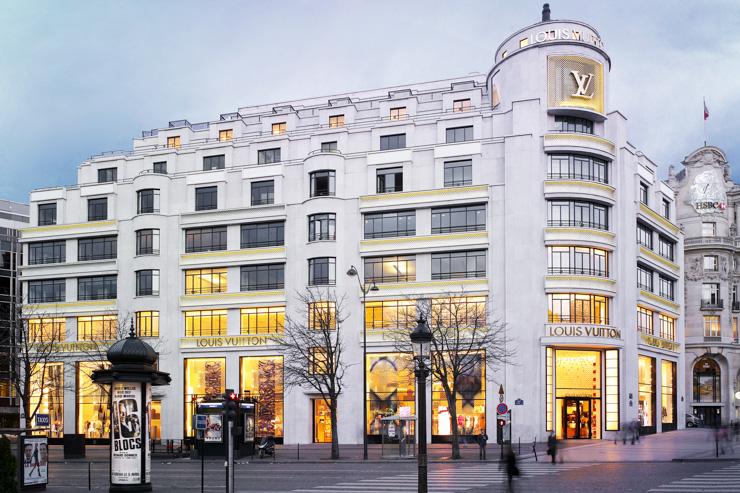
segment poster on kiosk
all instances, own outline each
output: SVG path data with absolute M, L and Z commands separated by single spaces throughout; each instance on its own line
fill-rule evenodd
M 116 485 L 137 484 L 142 483 L 142 449 L 147 445 L 149 426 L 142 426 L 145 418 L 149 424 L 150 385 L 146 384 L 145 394 L 142 396 L 142 384 L 137 382 L 129 382 L 123 383 L 117 382 L 112 384 L 112 425 L 111 466 L 111 483 Z M 148 475 L 150 457 L 147 451 L 146 462 L 146 475 Z M 150 481 L 146 476 L 145 481 Z M 145 395 L 147 400 L 142 399 Z

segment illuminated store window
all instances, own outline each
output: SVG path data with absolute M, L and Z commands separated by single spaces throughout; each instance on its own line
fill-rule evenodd
M 669 316 L 660 313 L 659 317 L 660 337 L 666 339 L 671 340 L 675 340 L 675 319 Z
M 415 325 L 416 313 L 416 302 L 413 300 L 385 300 L 383 301 L 368 301 L 365 305 L 365 328 L 368 330 L 374 330 L 400 328 L 405 327 L 409 328 Z
M 370 435 L 375 436 L 379 439 L 382 432 L 382 418 L 395 415 L 415 416 L 415 383 L 410 354 L 396 353 L 387 353 L 377 354 L 367 354 L 366 366 L 367 370 L 367 394 L 366 399 L 368 423 L 366 432 Z
M 185 312 L 185 319 L 186 325 L 185 336 L 189 337 L 196 336 L 222 336 L 227 334 L 227 310 L 201 310 L 199 311 L 189 311 Z
M 328 356 L 326 347 L 309 347 L 308 362 L 308 374 L 321 375 L 329 373 L 328 371 L 330 363 Z
M 193 436 L 192 415 L 196 413 L 196 404 L 204 400 L 210 400 L 220 397 L 225 391 L 225 384 L 226 358 L 189 358 L 185 359 L 184 370 L 185 375 L 184 398 L 185 407 L 184 412 L 185 436 Z
M 332 440 L 331 419 L 330 410 L 325 401 L 321 398 L 312 399 L 313 417 L 313 443 L 330 443 Z
M 710 316 L 704 316 L 704 337 L 717 338 L 721 337 L 720 316 L 716 315 L 712 315 Z
M 284 407 L 283 356 L 253 356 L 253 357 L 240 357 L 240 388 L 242 398 L 247 397 L 257 398 L 255 432 L 257 437 L 273 436 L 278 437 L 283 437 Z
M 546 351 L 546 431 L 553 431 L 553 388 L 554 384 L 553 379 L 553 349 L 547 346 Z
M 118 339 L 118 322 L 117 315 L 99 315 L 97 316 L 91 316 L 77 317 L 77 341 L 112 341 Z
M 405 119 L 407 116 L 407 111 L 406 107 L 398 107 L 394 108 L 390 108 L 390 119 L 392 120 L 396 120 Z
M 323 328 L 334 329 L 336 328 L 336 303 L 332 301 L 316 301 L 308 304 L 308 325 L 310 329 L 319 330 Z
M 30 319 L 27 321 L 28 327 L 28 343 L 54 342 L 63 342 L 66 338 L 66 318 L 41 318 L 39 319 Z
M 225 130 L 220 130 L 219 133 L 219 141 L 223 142 L 232 140 L 233 136 L 233 130 L 231 129 L 227 129 Z
M 431 304 L 430 323 L 433 327 L 455 329 L 473 327 L 482 327 L 486 324 L 487 316 L 487 299 L 484 295 L 483 297 L 463 297 L 433 298 Z
M 676 391 L 676 363 L 662 359 L 661 364 L 661 415 L 662 431 L 667 431 L 676 429 L 677 420 Z
M 453 112 L 463 112 L 470 111 L 472 108 L 471 100 L 469 98 L 465 99 L 453 100 Z
M 619 350 L 605 350 L 605 422 L 607 431 L 615 431 L 619 430 L 619 358 Z
M 197 269 L 185 271 L 185 294 L 209 294 L 226 292 L 227 288 L 227 273 L 226 268 L 214 268 L 212 269 Z
M 637 330 L 646 334 L 652 335 L 654 332 L 653 311 L 642 307 L 637 307 Z
M 333 115 L 329 117 L 329 127 L 332 128 L 337 128 L 344 127 L 345 123 L 345 118 L 343 114 L 339 114 L 337 115 Z
M 30 396 L 30 410 L 35 410 L 35 414 L 49 414 L 50 438 L 61 438 L 63 434 L 64 410 L 64 362 L 49 362 L 44 365 L 40 364 L 32 373 L 30 380 L 31 385 Z
M 259 334 L 278 334 L 283 332 L 284 328 L 285 306 L 271 306 L 269 307 L 258 307 L 242 308 L 240 314 L 240 333 L 244 335 Z
M 136 313 L 136 325 L 139 337 L 159 337 L 159 311 L 141 311 Z
M 656 419 L 655 410 L 656 372 L 655 363 L 655 359 L 647 356 L 640 355 L 638 358 L 638 387 L 639 391 L 638 406 L 638 419 L 642 428 L 654 428 Z
M 416 259 L 415 255 L 406 255 L 403 256 L 368 257 L 364 259 L 364 265 L 365 281 L 369 283 L 400 282 L 410 282 L 416 280 Z
M 556 436 L 560 438 L 573 439 L 601 439 L 601 352 L 585 350 L 567 350 L 555 349 L 555 385 L 556 401 L 555 424 Z
M 477 436 L 486 428 L 485 375 L 485 354 L 470 354 L 463 357 L 468 361 L 461 366 L 465 372 L 458 377 L 456 401 L 456 411 L 459 434 L 465 436 Z M 451 414 L 442 384 L 437 378 L 433 376 L 432 383 L 432 436 L 448 436 L 452 434 Z M 450 381 L 450 389 L 453 383 Z
M 151 419 L 150 438 L 153 440 L 161 440 L 161 401 L 157 400 L 152 400 L 151 405 Z
M 167 146 L 168 148 L 172 148 L 179 149 L 181 146 L 181 140 L 180 136 L 170 136 L 172 137 L 167 137 Z
M 699 360 L 694 366 L 693 375 L 693 398 L 694 402 L 710 403 L 721 402 L 721 385 L 720 381 L 721 373 L 720 368 L 716 361 L 710 358 L 704 357 Z
M 558 293 L 556 294 L 548 294 L 548 321 L 551 323 L 584 323 L 604 325 L 608 325 L 609 321 L 608 298 L 596 295 L 569 293 Z
M 287 126 L 286 122 L 279 122 L 277 123 L 273 123 L 271 127 L 272 131 L 272 135 L 281 135 L 287 132 Z
M 77 433 L 84 434 L 86 439 L 106 439 L 110 437 L 110 418 L 109 395 L 106 386 L 97 384 L 92 381 L 92 371 L 109 367 L 109 362 L 77 362 Z

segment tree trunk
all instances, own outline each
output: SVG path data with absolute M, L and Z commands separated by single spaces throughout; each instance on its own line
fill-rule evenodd
M 452 434 L 452 459 L 457 460 L 461 458 L 460 452 L 459 435 L 459 430 L 457 421 L 456 400 L 456 394 L 453 390 L 447 396 L 448 407 L 450 414 Z
M 337 403 L 335 398 L 331 398 L 330 401 L 331 435 L 332 433 L 331 455 L 331 459 L 334 460 L 339 459 L 339 452 L 338 437 L 337 428 L 338 430 L 337 421 Z
M 33 417 L 31 411 L 31 384 L 30 380 L 29 372 L 25 372 L 23 379 L 23 392 L 21 397 L 22 403 L 22 413 L 25 417 L 25 428 L 28 430 L 32 428 Z

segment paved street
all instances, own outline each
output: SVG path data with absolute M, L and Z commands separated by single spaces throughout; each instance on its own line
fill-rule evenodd
M 715 448 L 709 431 L 701 429 L 680 431 L 644 437 L 634 445 L 603 441 L 571 442 L 561 451 L 565 462 L 554 465 L 547 462 L 549 457 L 540 453 L 538 463 L 524 448 L 520 465 L 522 476 L 516 480 L 517 492 L 537 491 L 579 493 L 612 492 L 740 492 L 740 443 L 733 450 L 728 446 L 719 461 L 714 458 Z M 349 447 L 348 459 L 338 462 L 326 461 L 324 449 L 312 449 L 303 461 L 240 460 L 236 467 L 236 490 L 243 492 L 357 493 L 361 492 L 410 493 L 416 491 L 416 469 L 413 461 L 372 461 L 363 463 L 354 459 L 355 449 Z M 468 492 L 473 493 L 504 491 L 505 476 L 495 461 L 486 462 L 466 461 L 459 464 L 437 459 L 429 465 L 429 490 L 438 493 Z M 152 476 L 155 491 L 200 491 L 200 462 L 187 459 L 154 460 Z M 53 461 L 50 467 L 50 491 L 83 491 L 88 489 L 88 461 Z M 205 463 L 205 492 L 224 491 L 224 476 L 223 461 L 210 460 Z M 94 449 L 99 456 L 91 464 L 91 490 L 100 491 L 107 489 L 107 463 L 99 448 Z M 489 453 L 489 459 L 496 459 L 497 453 Z

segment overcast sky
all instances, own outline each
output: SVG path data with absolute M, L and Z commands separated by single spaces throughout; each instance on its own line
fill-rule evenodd
M 495 48 L 509 33 L 539 20 L 542 2 L 529 0 L 433 1 L 216 1 L 0 1 L 0 197 L 25 202 L 31 189 L 76 183 L 76 167 L 89 156 L 104 151 L 131 148 L 131 140 L 143 130 L 166 126 L 169 120 L 208 121 L 242 106 L 439 79 L 490 70 Z M 732 112 L 740 108 L 740 0 L 687 1 L 620 0 L 614 1 L 557 0 L 550 2 L 553 19 L 580 19 L 598 28 L 612 61 L 609 107 L 627 115 L 630 141 L 662 166 L 664 177 L 669 164 L 680 166 L 681 159 L 703 143 L 702 96 L 706 96 L 711 116 L 707 123 L 708 142 L 725 150 L 731 163 L 740 160 L 739 126 Z

